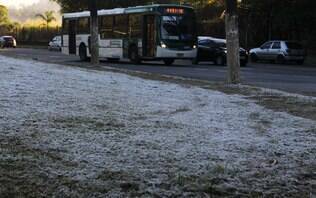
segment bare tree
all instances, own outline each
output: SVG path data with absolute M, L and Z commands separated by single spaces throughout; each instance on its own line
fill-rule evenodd
M 239 36 L 238 19 L 237 0 L 226 0 L 226 28 L 227 50 L 227 54 L 228 76 L 228 83 L 231 83 L 236 84 L 240 83 L 240 57 Z
M 90 4 L 89 7 L 91 15 L 90 20 L 90 31 L 91 35 L 90 40 L 90 46 L 91 52 L 90 50 L 91 56 L 91 63 L 94 65 L 98 65 L 99 63 L 99 48 L 98 23 L 98 13 L 97 4 L 97 0 L 91 0 L 89 4 Z

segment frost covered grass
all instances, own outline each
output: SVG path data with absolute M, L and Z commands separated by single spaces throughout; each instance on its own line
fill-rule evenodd
M 239 95 L 228 95 L 221 92 L 190 86 L 186 87 L 166 82 L 153 81 L 116 73 L 88 70 L 23 60 L 19 60 L 0 56 L 0 195 L 7 197 L 239 197 L 312 197 L 316 195 L 316 124 L 314 120 L 274 111 L 258 105 L 255 100 Z

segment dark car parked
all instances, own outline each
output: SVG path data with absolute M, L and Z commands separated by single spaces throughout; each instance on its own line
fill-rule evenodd
M 203 61 L 211 61 L 218 65 L 225 65 L 226 63 L 227 48 L 226 47 L 226 41 L 227 40 L 210 37 L 198 37 L 198 51 L 196 59 L 194 59 L 193 63 L 196 64 Z M 240 65 L 242 66 L 246 66 L 248 62 L 248 53 L 245 49 L 241 48 L 240 49 Z
M 0 39 L 0 47 L 3 48 L 7 47 L 11 47 L 15 48 L 17 46 L 15 38 L 11 36 L 1 36 Z

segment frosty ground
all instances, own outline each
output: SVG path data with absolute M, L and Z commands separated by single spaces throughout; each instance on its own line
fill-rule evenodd
M 316 196 L 316 121 L 291 115 L 287 113 L 270 110 L 241 95 L 228 95 L 218 91 L 139 78 L 123 74 L 15 59 L 0 56 L 0 197 L 311 197 Z

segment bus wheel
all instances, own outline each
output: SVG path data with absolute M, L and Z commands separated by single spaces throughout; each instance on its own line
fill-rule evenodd
M 140 58 L 138 54 L 138 48 L 136 46 L 132 46 L 134 47 L 131 47 L 129 53 L 129 57 L 132 63 L 136 64 L 140 64 L 141 62 Z
M 168 66 L 173 64 L 175 60 L 173 59 L 165 59 L 163 60 L 166 66 L 167 64 Z
M 81 61 L 87 61 L 88 59 L 87 54 L 87 50 L 86 46 L 82 44 L 81 46 L 80 44 L 79 51 L 79 56 Z

